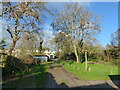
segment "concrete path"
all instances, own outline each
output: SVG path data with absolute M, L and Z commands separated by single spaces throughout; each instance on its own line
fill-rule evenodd
M 65 70 L 63 67 L 59 67 L 58 69 L 50 68 L 49 71 L 49 80 L 47 84 L 46 83 L 46 88 L 69 88 L 67 87 L 72 88 L 119 88 L 113 83 L 111 82 L 113 81 L 108 80 L 110 81 L 95 81 L 97 80 L 91 81 L 82 81 L 77 78 L 73 75 Z

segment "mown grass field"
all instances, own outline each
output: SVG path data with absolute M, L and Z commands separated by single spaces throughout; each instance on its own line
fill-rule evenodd
M 76 62 L 72 63 L 66 62 L 68 63 L 63 63 L 63 66 L 65 69 L 73 74 L 81 80 L 109 80 L 110 79 L 108 75 L 118 75 L 118 66 L 113 66 L 101 64 L 88 64 L 88 67 L 90 67 L 90 71 L 89 72 L 85 70 L 85 64 L 83 63 L 84 64 L 78 63 L 74 63 Z
M 16 79 L 10 82 L 4 83 L 3 81 L 3 86 L 1 87 L 6 88 L 30 88 L 28 87 L 33 88 L 40 88 L 44 87 L 45 83 L 48 79 L 48 65 L 30 65 L 29 67 L 29 71 L 18 71 L 20 72 L 16 73 L 16 76 L 20 76 L 20 78 L 16 80 Z

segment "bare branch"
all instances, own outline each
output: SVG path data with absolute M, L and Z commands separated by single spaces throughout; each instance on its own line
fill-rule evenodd
M 13 37 L 12 32 L 10 30 L 9 25 L 7 30 L 11 37 L 12 39 Z

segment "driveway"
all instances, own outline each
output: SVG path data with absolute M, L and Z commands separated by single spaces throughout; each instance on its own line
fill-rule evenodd
M 109 80 L 107 81 L 95 81 L 97 80 L 89 81 L 82 81 L 77 78 L 72 74 L 67 71 L 62 67 L 58 67 L 56 70 L 54 67 L 51 67 L 49 70 L 49 79 L 47 85 L 46 83 L 46 88 L 118 88 L 113 82 Z M 117 80 L 116 83 L 118 84 Z

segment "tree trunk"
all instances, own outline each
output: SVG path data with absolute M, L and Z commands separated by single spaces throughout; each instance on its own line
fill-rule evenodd
M 74 45 L 74 50 L 76 58 L 76 61 L 78 64 L 79 60 L 78 53 L 77 52 L 75 44 Z
M 8 51 L 8 55 L 12 55 L 12 52 L 16 44 L 16 42 L 20 39 L 16 36 L 18 35 L 17 29 L 18 25 L 18 18 L 15 20 L 14 33 L 11 37 L 12 39 L 12 45 L 11 43 L 10 47 Z
M 12 45 L 11 43 L 10 47 L 8 51 L 8 55 L 12 55 L 12 52 L 16 44 L 16 40 L 13 39 L 12 41 Z

